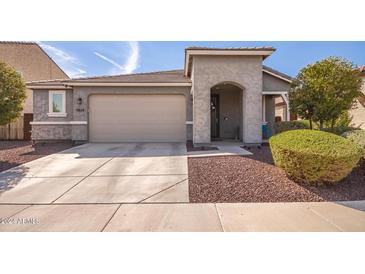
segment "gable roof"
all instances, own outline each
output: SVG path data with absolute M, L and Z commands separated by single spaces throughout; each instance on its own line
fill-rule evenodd
M 281 79 L 290 83 L 293 79 L 294 78 L 284 73 L 278 71 L 270 67 L 263 65 L 263 72 L 269 74 L 273 76 Z
M 126 74 L 120 75 L 87 77 L 70 79 L 63 79 L 43 81 L 33 81 L 27 83 L 28 87 L 33 89 L 42 88 L 61 88 L 75 86 L 82 86 L 86 85 L 88 86 L 108 84 L 114 85 L 131 86 L 141 84 L 141 85 L 162 86 L 166 85 L 177 86 L 191 86 L 191 79 L 185 76 L 184 75 L 184 70 L 170 70 L 168 71 L 160 71 L 144 73 Z M 292 80 L 292 77 L 266 66 L 263 66 L 263 73 L 268 73 L 273 76 L 289 82 Z
M 160 71 L 144 73 L 127 74 L 117 75 L 112 75 L 89 77 L 70 79 L 63 79 L 47 81 L 34 81 L 26 83 L 30 87 L 34 89 L 39 88 L 44 88 L 44 86 L 50 87 L 75 86 L 99 86 L 104 84 L 111 85 L 115 84 L 115 86 L 121 85 L 122 86 L 136 86 L 139 84 L 142 86 L 150 85 L 153 86 L 191 86 L 191 80 L 183 75 L 183 70 L 170 70 L 168 71 Z
M 0 44 L 11 45 L 15 45 L 15 46 L 19 45 L 26 46 L 30 46 L 38 48 L 56 67 L 63 75 L 64 73 L 65 78 L 69 79 L 69 76 L 65 72 L 48 54 L 38 43 L 29 41 L 0 41 Z
M 0 44 L 12 44 L 27 45 L 37 45 L 37 43 L 36 42 L 22 41 L 0 41 Z
M 107 76 L 88 77 L 84 78 L 74 79 L 73 82 L 93 82 L 98 83 L 107 81 L 113 83 L 131 83 L 135 82 L 142 83 L 191 83 L 191 80 L 183 75 L 183 70 L 171 70 L 167 71 L 161 71 L 142 73 L 128 74 Z
M 185 51 L 192 50 L 204 50 L 221 51 L 219 50 L 228 51 L 236 50 L 247 51 L 264 51 L 269 50 L 273 51 L 277 50 L 275 48 L 270 46 L 256 47 L 233 47 L 227 48 L 207 47 L 192 46 L 190 47 L 185 48 Z

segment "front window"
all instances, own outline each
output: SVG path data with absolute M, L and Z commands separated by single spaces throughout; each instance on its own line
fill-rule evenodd
M 65 95 L 65 91 L 49 91 L 49 111 L 48 115 L 51 116 L 59 116 L 63 117 L 67 115 L 66 113 L 65 104 L 66 97 Z

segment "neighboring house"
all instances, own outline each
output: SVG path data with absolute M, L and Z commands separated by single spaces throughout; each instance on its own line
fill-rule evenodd
M 363 82 L 362 90 L 362 94 L 359 96 L 353 109 L 350 110 L 350 114 L 352 118 L 352 122 L 354 126 L 359 127 L 363 129 L 365 129 L 365 66 L 362 66 L 360 69 Z
M 277 97 L 276 99 L 275 97 L 275 121 L 285 121 L 285 116 L 287 112 L 286 110 L 286 106 L 287 106 L 283 99 L 281 97 Z M 292 118 L 289 120 L 296 120 L 296 117 L 293 117 L 293 113 L 290 118 Z
M 354 106 L 349 112 L 349 113 L 352 118 L 351 125 L 357 127 L 361 127 L 359 128 L 365 129 L 365 66 L 362 66 L 360 69 L 363 82 L 362 90 L 362 94 L 358 97 Z M 286 110 L 286 104 L 281 97 L 277 97 L 275 100 L 275 118 L 278 122 L 279 121 L 285 120 Z M 296 120 L 296 116 L 295 118 L 294 115 L 291 115 L 291 120 Z
M 26 82 L 40 80 L 65 79 L 69 77 L 62 70 L 43 50 L 37 43 L 31 42 L 4 42 L 0 41 L 0 61 L 5 62 L 16 70 L 23 78 Z M 24 103 L 24 108 L 22 113 L 18 120 L 11 124 L 6 126 L 0 127 L 0 139 L 30 139 L 30 129 L 29 122 L 32 121 L 33 107 L 33 95 L 31 89 L 27 89 L 27 97 Z
M 268 137 L 263 129 L 266 124 L 273 126 L 275 115 L 275 97 L 282 96 L 286 102 L 291 77 L 262 65 L 263 60 L 276 50 L 270 47 L 229 49 L 192 47 L 185 49 L 185 68 L 181 70 L 76 79 L 57 81 L 41 81 L 28 83 L 28 87 L 34 91 L 34 120 L 32 124 L 32 139 L 36 141 L 69 140 L 76 142 L 183 142 L 190 139 L 195 143 L 208 143 L 214 140 L 239 140 L 247 144 L 259 144 Z

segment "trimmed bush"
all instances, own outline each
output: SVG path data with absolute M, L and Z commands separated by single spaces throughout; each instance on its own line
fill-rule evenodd
M 362 148 L 363 152 L 363 153 L 362 157 L 360 161 L 360 165 L 364 170 L 365 168 L 365 130 L 357 129 L 358 130 L 354 130 L 348 131 L 342 134 L 343 137 L 358 145 Z
M 346 177 L 356 165 L 360 158 L 362 153 L 361 148 L 352 142 L 334 134 L 315 130 L 291 130 L 272 137 L 269 141 L 274 161 L 276 165 L 284 170 L 288 177 L 296 181 L 316 184 L 331 183 L 335 183 Z
M 300 129 L 309 129 L 309 121 L 307 120 L 297 120 L 293 121 L 286 121 L 276 122 L 274 125 L 274 130 L 275 134 L 278 134 L 286 131 Z
M 341 135 L 345 132 L 353 130 L 353 128 L 349 127 L 334 127 L 333 129 L 329 128 L 324 128 L 323 131 L 329 132 L 337 135 Z
M 296 120 L 292 121 L 287 121 L 275 122 L 274 127 L 274 133 L 277 134 L 287 131 L 291 130 L 304 129 L 310 129 L 309 121 L 307 120 Z M 337 125 L 333 128 L 324 128 L 323 131 L 329 132 L 338 135 L 342 135 L 343 133 L 354 129 L 354 128 L 347 126 L 341 125 Z M 313 122 L 312 127 L 313 125 L 313 129 L 318 130 L 319 130 L 319 126 L 317 123 Z

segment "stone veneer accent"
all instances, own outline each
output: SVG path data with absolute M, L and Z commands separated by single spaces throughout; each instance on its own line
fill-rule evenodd
M 32 140 L 36 141 L 40 141 L 45 140 L 43 141 L 52 140 L 71 140 L 72 138 L 72 129 L 71 125 L 32 125 Z
M 243 88 L 243 92 L 242 109 L 243 107 L 242 131 L 243 141 L 246 143 L 262 143 L 262 87 L 263 83 L 262 62 L 262 57 L 256 56 L 194 56 L 192 73 L 193 83 L 193 115 L 194 119 L 193 130 L 193 143 L 208 143 L 211 141 L 210 136 L 210 100 L 211 88 L 219 83 L 228 82 Z

